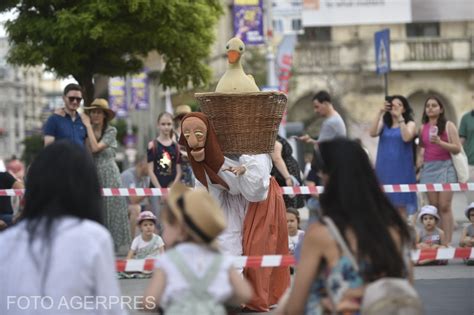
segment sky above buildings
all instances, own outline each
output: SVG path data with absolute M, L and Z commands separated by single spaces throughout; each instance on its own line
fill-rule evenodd
M 0 15 L 0 37 L 5 37 L 6 35 L 5 28 L 4 30 L 3 24 L 8 20 L 14 17 L 15 15 L 11 10 L 10 12 L 2 13 Z
M 12 12 L 8 12 L 4 13 L 0 13 L 0 38 L 2 37 L 6 37 L 7 35 L 3 25 L 6 21 L 15 17 L 15 14 Z M 61 80 L 61 87 L 64 88 L 67 84 L 72 83 L 76 83 L 76 81 L 71 77 L 64 79 Z M 44 74 L 45 78 L 50 79 L 55 75 L 50 72 L 45 72 Z

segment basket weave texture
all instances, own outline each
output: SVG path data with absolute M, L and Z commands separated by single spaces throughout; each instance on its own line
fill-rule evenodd
M 281 120 L 286 107 L 287 99 L 285 94 L 277 92 L 235 93 L 216 93 L 196 93 L 195 96 L 200 103 L 202 112 L 208 116 L 216 131 L 222 151 L 226 154 L 260 154 L 273 152 L 275 142 Z

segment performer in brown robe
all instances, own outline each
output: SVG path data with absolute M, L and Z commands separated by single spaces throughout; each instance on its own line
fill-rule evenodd
M 219 239 L 224 252 L 233 255 L 261 256 L 266 255 L 288 255 L 288 234 L 286 220 L 286 209 L 278 183 L 270 176 L 271 164 L 271 158 L 268 154 L 250 155 L 240 155 L 237 160 L 224 156 L 220 148 L 215 131 L 211 123 L 203 113 L 189 113 L 182 119 L 182 132 L 179 142 L 186 147 L 191 165 L 197 180 L 197 186 L 204 186 L 219 202 L 228 222 L 228 228 L 221 235 Z M 289 271 L 286 266 L 276 268 L 245 268 L 243 272 L 245 277 L 252 283 L 254 290 L 254 298 L 244 307 L 254 311 L 268 311 L 270 306 L 276 304 L 290 283 Z

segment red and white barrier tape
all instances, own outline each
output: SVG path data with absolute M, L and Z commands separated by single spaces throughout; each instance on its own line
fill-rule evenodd
M 242 268 L 283 267 L 294 266 L 297 262 L 293 256 L 273 255 L 267 255 L 265 256 L 242 256 L 234 258 L 234 267 L 238 268 Z M 442 248 L 440 249 L 434 249 L 416 250 L 412 252 L 411 257 L 414 262 L 422 260 L 435 260 L 466 259 L 474 259 L 474 248 Z M 119 272 L 132 272 L 153 271 L 155 264 L 155 259 L 139 259 L 135 260 L 116 260 L 116 270 Z
M 448 183 L 444 184 L 407 184 L 387 185 L 383 185 L 383 190 L 388 193 L 424 192 L 438 192 L 449 191 L 453 192 L 474 191 L 474 183 Z M 102 192 L 104 196 L 166 196 L 168 193 L 168 188 L 103 188 Z M 288 195 L 305 195 L 319 193 L 323 192 L 323 186 L 308 186 L 290 187 L 286 187 L 281 187 L 282 193 Z M 20 196 L 24 194 L 24 189 L 0 189 L 0 196 Z
M 411 255 L 412 261 L 416 262 L 423 260 L 439 260 L 462 259 L 474 259 L 474 248 L 464 247 L 466 248 L 450 248 L 428 249 L 418 250 L 412 251 Z

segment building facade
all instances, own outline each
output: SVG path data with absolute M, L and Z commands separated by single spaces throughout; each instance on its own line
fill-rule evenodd
M 337 109 L 344 117 L 349 127 L 350 136 L 360 138 L 370 151 L 375 152 L 377 140 L 369 137 L 368 132 L 369 126 L 384 101 L 384 78 L 375 73 L 375 58 L 374 33 L 387 27 L 390 31 L 391 71 L 388 75 L 388 93 L 405 95 L 414 109 L 416 124 L 420 126 L 424 102 L 429 95 L 436 95 L 445 103 L 448 118 L 457 124 L 464 113 L 474 108 L 473 100 L 474 90 L 474 7 L 470 1 L 455 0 L 450 2 L 438 1 L 409 0 L 393 2 L 398 4 L 403 3 L 409 7 L 397 8 L 387 12 L 396 20 L 378 21 L 369 12 L 365 22 L 351 21 L 351 17 L 340 13 L 347 9 L 365 12 L 367 7 L 355 9 L 354 5 L 363 1 L 314 0 L 304 2 L 331 11 L 337 20 L 328 19 L 321 24 L 311 23 L 308 12 L 316 11 L 306 6 L 303 10 L 303 25 L 305 32 L 299 38 L 294 58 L 295 86 L 290 96 L 289 113 L 288 121 L 303 121 L 310 134 L 318 135 L 321 120 L 312 115 L 311 99 L 315 92 L 322 89 L 328 90 L 334 97 Z
M 303 34 L 302 18 L 303 0 L 272 0 L 272 22 L 273 32 L 283 35 L 294 34 Z
M 41 111 L 44 103 L 41 85 L 42 75 L 42 67 L 32 67 L 28 68 L 11 66 L 6 61 L 6 57 L 9 47 L 7 38 L 4 37 L 0 39 L 0 149 L 0 158 L 8 158 L 14 155 L 21 156 L 23 149 L 22 142 L 26 136 L 39 132 L 41 129 Z

